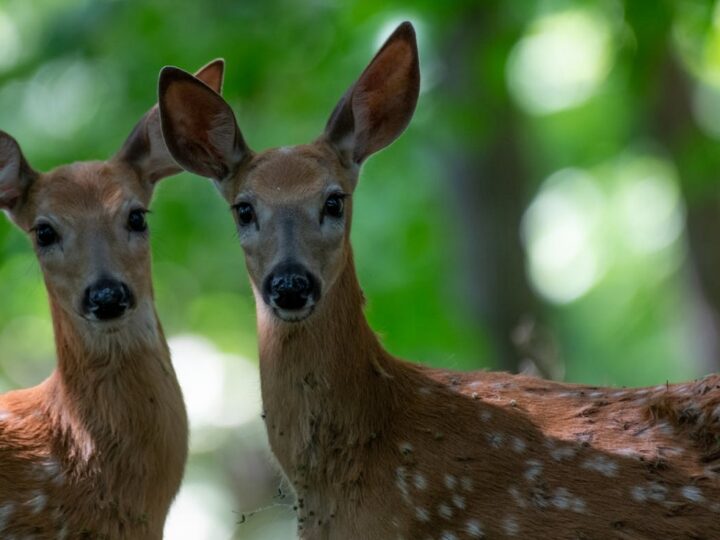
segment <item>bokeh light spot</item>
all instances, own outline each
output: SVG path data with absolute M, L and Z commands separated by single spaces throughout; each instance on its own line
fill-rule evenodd
M 609 24 L 601 15 L 583 10 L 571 10 L 542 17 L 535 21 L 527 35 L 516 44 L 508 60 L 507 79 L 511 93 L 516 100 L 527 112 L 538 115 L 552 113 L 582 104 L 595 93 L 608 74 L 613 62 L 611 43 L 612 36 Z
M 59 60 L 42 66 L 29 83 L 22 106 L 27 119 L 38 132 L 57 138 L 70 137 L 91 121 L 97 111 L 105 93 L 105 86 L 103 76 L 94 66 L 82 61 Z
M 604 263 L 594 235 L 604 202 L 604 197 L 590 174 L 579 169 L 565 169 L 554 174 L 546 180 L 538 195 L 526 212 L 522 226 L 523 237 L 529 257 L 529 272 L 532 283 L 539 293 L 554 303 L 568 303 L 580 297 L 593 287 L 603 273 Z
M 0 9 L 0 72 L 4 71 L 14 66 L 20 57 L 22 46 L 20 36 L 16 26 L 12 19 Z
M 655 252 L 667 247 L 677 240 L 683 229 L 683 211 L 677 186 L 672 175 L 672 170 L 658 162 L 650 163 L 651 169 L 641 164 L 637 167 L 630 167 L 628 171 L 630 177 L 620 184 L 617 194 L 617 206 L 620 216 L 621 226 L 625 233 L 622 237 L 629 248 L 639 254 L 645 254 Z

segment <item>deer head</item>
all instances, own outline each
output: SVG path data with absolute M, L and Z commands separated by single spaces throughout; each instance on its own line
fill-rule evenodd
M 125 331 L 124 336 L 143 336 L 156 327 L 150 323 L 154 315 L 150 269 L 150 251 L 146 216 L 155 184 L 161 179 L 181 171 L 166 149 L 161 133 L 157 104 L 143 116 L 117 154 L 107 161 L 81 162 L 61 166 L 47 173 L 39 173 L 29 165 L 16 140 L 0 130 L 0 206 L 17 226 L 30 236 L 42 269 L 54 313 L 72 321 L 89 344 L 97 342 L 99 336 Z M 218 59 L 203 68 L 195 75 L 208 84 L 208 91 L 220 91 L 225 63 Z
M 212 179 L 233 209 L 251 280 L 259 305 L 264 305 L 278 321 L 295 322 L 308 318 L 330 292 L 351 257 L 349 239 L 352 199 L 361 165 L 369 156 L 390 144 L 404 131 L 414 111 L 419 91 L 419 73 L 417 47 L 412 24 L 405 22 L 396 29 L 357 80 L 342 97 L 330 116 L 323 134 L 311 144 L 271 149 L 260 153 L 253 152 L 246 143 L 230 107 L 223 99 L 191 75 L 177 68 L 165 67 L 160 76 L 159 101 L 163 133 L 168 149 L 179 164 L 189 171 Z

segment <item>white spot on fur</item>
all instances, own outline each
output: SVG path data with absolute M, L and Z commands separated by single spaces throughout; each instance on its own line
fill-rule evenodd
M 412 453 L 413 451 L 413 446 L 411 443 L 407 442 L 403 442 L 399 444 L 399 448 L 401 452 L 402 453 L 406 455 Z
M 454 505 L 455 506 L 459 509 L 465 509 L 466 505 L 466 502 L 464 497 L 460 495 L 456 494 L 455 493 L 452 497 L 452 501 Z
M 593 398 L 597 398 L 603 396 L 604 394 L 604 393 L 600 391 L 596 391 L 589 394 L 589 397 Z
M 669 422 L 665 421 L 660 421 L 662 422 L 658 422 L 655 426 L 662 434 L 670 436 L 674 435 L 675 432 L 673 427 Z
M 583 462 L 581 466 L 586 469 L 595 471 L 607 477 L 613 477 L 617 475 L 618 466 L 617 463 L 601 455 L 598 455 Z
M 428 522 L 430 519 L 430 515 L 427 509 L 426 509 L 422 507 L 416 507 L 415 511 L 416 517 L 419 521 L 424 522 Z
M 407 472 L 405 468 L 401 466 L 396 468 L 396 485 L 401 493 L 404 499 L 409 503 L 409 491 L 407 481 Z
M 688 500 L 698 503 L 704 501 L 704 497 L 699 487 L 695 486 L 684 486 L 681 490 L 682 496 Z
M 633 486 L 631 489 L 631 496 L 635 501 L 640 502 L 645 502 L 647 499 L 647 494 L 645 488 L 642 486 Z
M 47 496 L 37 490 L 32 497 L 28 500 L 26 504 L 30 506 L 32 514 L 36 514 L 40 512 L 45 509 L 47 502 Z
M 550 499 L 550 503 L 557 508 L 561 510 L 571 510 L 577 513 L 583 513 L 586 509 L 586 503 L 582 498 L 574 496 L 569 490 L 563 487 L 560 487 L 555 489 L 554 493 Z
M 617 455 L 629 457 L 640 458 L 641 456 L 635 448 L 628 447 L 627 448 L 612 449 L 612 453 Z
M 570 508 L 571 502 L 571 493 L 565 488 L 561 487 L 556 489 L 552 497 L 551 502 L 556 508 L 563 510 Z
M 458 540 L 458 537 L 453 533 L 448 531 L 444 531 L 441 536 L 441 540 Z
M 665 500 L 668 488 L 656 482 L 649 482 L 646 490 L 647 496 L 649 499 L 655 502 L 661 502 Z
M 573 511 L 577 513 L 584 513 L 586 509 L 586 504 L 585 500 L 580 497 L 574 497 L 571 502 L 572 510 Z
M 584 432 L 582 433 L 576 433 L 576 440 L 581 443 L 591 443 L 593 439 L 593 434 L 591 433 Z
M 525 462 L 528 466 L 524 474 L 525 480 L 532 482 L 538 478 L 542 472 L 543 468 L 543 464 L 537 460 L 532 459 Z
M 664 456 L 679 456 L 685 453 L 685 450 L 679 447 L 675 447 L 671 448 L 667 447 L 659 448 L 659 452 Z
M 471 519 L 466 522 L 465 532 L 472 538 L 480 538 L 484 535 L 482 526 L 478 520 L 474 519 Z
M 293 147 L 287 146 L 283 146 L 278 148 L 278 152 L 284 155 L 288 155 L 293 153 Z
M 551 457 L 557 461 L 562 461 L 566 459 L 571 459 L 576 455 L 577 449 L 569 446 L 559 447 L 551 451 Z
M 15 504 L 12 502 L 0 505 L 0 532 L 4 531 L 9 524 L 15 509 Z
M 95 447 L 93 441 L 86 437 L 80 444 L 80 454 L 83 461 L 88 462 L 92 457 L 95 452 Z
M 471 478 L 469 477 L 465 476 L 460 479 L 461 486 L 463 490 L 469 492 L 473 490 L 473 482 Z
M 503 524 L 503 528 L 506 534 L 510 536 L 516 536 L 520 530 L 520 527 L 516 517 L 512 516 L 509 516 L 504 519 Z
M 442 517 L 446 519 L 450 519 L 453 515 L 453 511 L 451 507 L 445 503 L 441 503 L 438 507 L 438 514 Z
M 668 491 L 667 487 L 662 485 L 657 482 L 649 482 L 645 485 L 634 486 L 631 490 L 631 495 L 634 500 L 638 502 L 645 502 L 650 501 L 659 503 L 665 500 Z
M 492 448 L 499 448 L 502 446 L 504 439 L 504 435 L 501 433 L 492 433 L 487 435 L 488 442 Z
M 420 473 L 415 473 L 413 482 L 415 487 L 419 490 L 424 490 L 427 486 L 427 481 L 424 475 Z
M 526 449 L 526 445 L 525 441 L 521 438 L 517 437 L 513 437 L 511 442 L 511 446 L 514 452 L 518 453 L 523 453 Z
M 8 420 L 13 417 L 13 414 L 11 412 L 4 410 L 0 410 L 0 421 L 4 421 Z
M 451 490 L 455 489 L 455 488 L 457 484 L 457 479 L 454 475 L 446 474 L 444 478 L 444 482 L 446 487 Z
M 50 481 L 54 484 L 58 486 L 62 485 L 65 480 L 63 472 L 62 472 L 60 463 L 56 459 L 51 457 L 41 463 L 41 467 L 44 475 L 46 479 Z
M 525 500 L 520 493 L 520 492 L 516 486 L 511 486 L 508 490 L 514 501 L 519 507 L 524 508 L 528 505 Z

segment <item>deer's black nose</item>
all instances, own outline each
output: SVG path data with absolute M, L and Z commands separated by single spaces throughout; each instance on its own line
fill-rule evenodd
M 88 288 L 85 292 L 83 303 L 83 308 L 86 315 L 92 315 L 99 320 L 106 321 L 118 318 L 124 314 L 132 305 L 133 301 L 132 294 L 128 287 L 123 283 L 116 280 L 104 278 L 99 280 Z
M 278 267 L 265 279 L 264 290 L 267 302 L 274 307 L 289 311 L 304 309 L 317 293 L 316 281 L 310 273 L 301 266 L 296 264 L 286 264 Z

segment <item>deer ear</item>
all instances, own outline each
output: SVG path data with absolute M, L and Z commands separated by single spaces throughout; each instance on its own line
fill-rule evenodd
M 163 178 L 180 172 L 182 168 L 174 161 L 163 139 L 158 105 L 156 104 L 138 122 L 118 153 L 117 158 L 130 164 L 137 170 L 142 178 L 153 184 Z M 224 60 L 216 59 L 199 70 L 195 75 L 206 84 L 215 92 L 220 93 L 222 89 L 224 70 Z
M 16 140 L 7 133 L 0 131 L 0 209 L 8 212 L 13 219 L 24 199 L 32 183 L 38 175 L 27 163 Z
M 403 132 L 413 115 L 419 94 L 420 80 L 418 54 L 415 33 L 412 24 L 404 21 L 391 35 L 361 75 L 355 84 L 351 86 L 336 106 L 326 126 L 324 136 L 347 161 L 359 165 L 370 155 L 389 145 Z
M 159 106 L 163 136 L 170 152 L 177 162 L 185 169 L 198 175 L 221 181 L 231 176 L 242 161 L 250 155 L 251 151 L 246 144 L 240 131 L 231 108 L 223 98 L 198 79 L 178 68 L 167 67 L 162 70 L 159 83 Z

